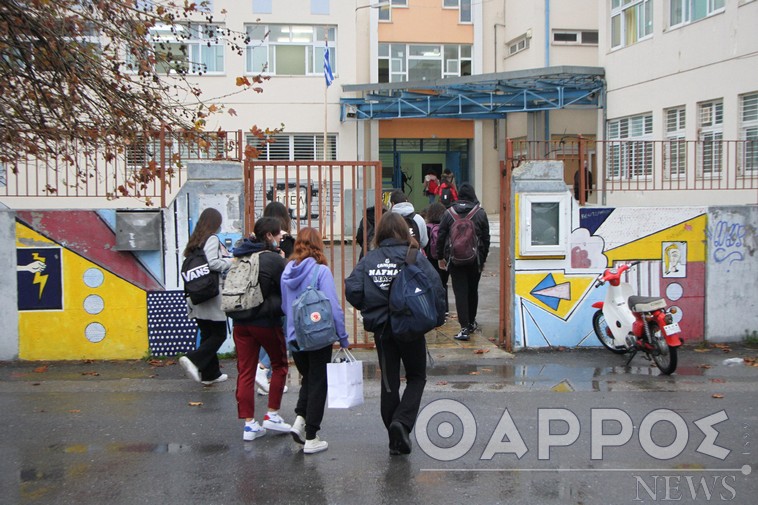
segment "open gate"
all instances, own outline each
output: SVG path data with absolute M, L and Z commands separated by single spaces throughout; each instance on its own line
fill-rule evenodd
M 270 161 L 246 160 L 244 166 L 245 216 L 245 235 L 252 233 L 256 219 L 262 216 L 265 206 L 272 201 L 279 201 L 289 209 L 292 220 L 291 234 L 295 236 L 302 227 L 312 227 L 318 229 L 326 245 L 326 254 L 341 298 L 346 320 L 346 327 L 351 336 L 352 345 L 359 347 L 373 347 L 373 342 L 364 332 L 359 312 L 346 303 L 344 296 L 344 280 L 351 272 L 358 259 L 360 251 L 355 239 L 357 228 L 367 214 L 367 209 L 382 201 L 382 171 L 381 162 L 346 161 Z

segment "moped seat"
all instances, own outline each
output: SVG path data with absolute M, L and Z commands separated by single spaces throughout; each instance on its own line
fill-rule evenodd
M 650 312 L 661 309 L 665 309 L 666 303 L 664 299 L 659 297 L 631 296 L 628 300 L 629 307 L 635 312 Z

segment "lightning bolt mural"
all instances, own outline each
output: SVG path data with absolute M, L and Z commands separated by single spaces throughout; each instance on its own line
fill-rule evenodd
M 35 272 L 34 277 L 32 283 L 39 285 L 39 299 L 42 299 L 43 292 L 48 279 L 48 275 L 40 272 Z M 46 257 L 42 256 L 37 253 L 33 253 L 33 259 L 43 262 L 46 262 Z

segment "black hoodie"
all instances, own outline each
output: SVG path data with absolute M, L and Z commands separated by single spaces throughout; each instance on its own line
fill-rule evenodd
M 448 237 L 451 226 L 455 218 L 449 212 L 455 212 L 461 216 L 466 216 L 479 202 L 472 186 L 467 183 L 463 183 L 459 189 L 459 200 L 449 207 L 440 220 L 437 243 L 437 258 L 449 258 L 449 250 Z M 490 241 L 489 223 L 485 210 L 480 207 L 478 211 L 472 216 L 472 220 L 475 224 L 479 240 L 478 249 L 478 263 L 481 270 L 489 253 Z

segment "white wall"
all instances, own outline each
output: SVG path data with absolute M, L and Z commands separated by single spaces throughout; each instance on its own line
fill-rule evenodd
M 706 334 L 709 341 L 738 341 L 746 335 L 758 331 L 758 300 L 756 296 L 755 285 L 758 278 L 758 237 L 755 232 L 758 227 L 758 206 L 734 206 L 730 207 L 711 207 L 708 211 L 708 237 L 706 274 Z
M 0 209 L 0 301 L 0 321 L 3 321 L 3 327 L 0 333 L 0 360 L 8 360 L 17 359 L 18 355 L 18 301 L 17 292 L 15 215 L 13 211 Z

